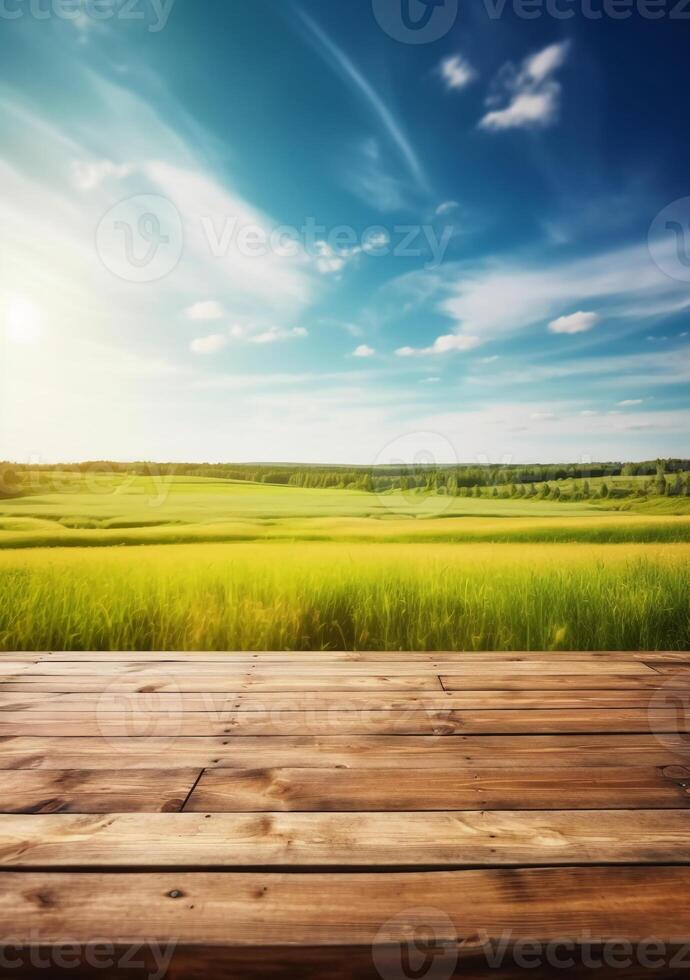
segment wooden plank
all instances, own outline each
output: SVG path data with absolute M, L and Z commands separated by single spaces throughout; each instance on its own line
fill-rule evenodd
M 481 734 L 658 733 L 690 733 L 690 712 L 681 713 L 667 709 L 623 709 L 493 710 L 481 711 L 445 709 L 368 711 L 364 710 L 309 710 L 194 712 L 177 711 L 173 705 L 168 711 L 152 712 L 147 710 L 116 713 L 57 712 L 52 718 L 44 718 L 40 712 L 0 712 L 0 736 L 198 736 L 357 735 L 436 735 Z
M 398 771 L 391 769 L 321 769 L 205 770 L 184 808 L 190 812 L 359 811 L 432 810 L 644 809 L 690 807 L 690 770 L 600 767 L 561 769 L 520 769 L 514 772 L 503 769 L 407 769 L 402 780 Z
M 393 664 L 358 663 L 338 664 L 325 660 L 321 663 L 238 663 L 232 660 L 225 664 L 206 663 L 190 664 L 162 663 L 153 665 L 145 662 L 125 663 L 56 663 L 24 664 L 21 670 L 22 679 L 36 677 L 142 677 L 154 680 L 171 676 L 182 677 L 202 676 L 211 679 L 222 679 L 230 675 L 239 679 L 249 676 L 269 679 L 298 674 L 306 678 L 326 676 L 373 676 L 390 673 L 396 676 L 423 676 L 451 673 L 461 675 L 490 677 L 508 672 L 516 676 L 529 675 L 594 675 L 611 673 L 611 665 L 607 662 L 533 658 L 523 661 L 466 663 L 439 659 L 427 662 L 407 662 L 403 659 Z M 647 664 L 638 662 L 615 662 L 615 672 L 621 675 L 642 676 L 654 674 L 653 668 Z
M 440 676 L 441 683 L 446 691 L 458 691 L 476 689 L 526 690 L 601 689 L 658 689 L 661 685 L 659 679 L 665 676 L 653 670 L 651 673 L 639 676 L 620 674 L 570 675 L 534 675 L 518 677 L 514 672 L 489 676 L 483 675 L 476 677 L 454 674 Z M 685 689 L 686 680 L 678 676 L 678 687 Z M 17 685 L 0 685 L 0 690 L 16 689 Z
M 431 767 L 448 768 L 487 767 L 491 768 L 597 766 L 668 766 L 687 760 L 687 738 L 668 734 L 662 740 L 652 735 L 543 735 L 499 736 L 461 735 L 445 737 L 423 736 L 376 736 L 154 737 L 5 737 L 0 740 L 0 768 L 65 769 L 160 769 L 162 764 L 174 768 L 274 768 L 278 767 L 417 768 Z
M 104 676 L 45 677 L 37 675 L 31 678 L 18 675 L 10 681 L 0 681 L 0 696 L 7 693 L 99 693 L 103 692 L 160 693 L 168 692 L 183 693 L 296 693 L 330 691 L 409 692 L 440 691 L 442 682 L 446 690 L 515 690 L 532 691 L 541 690 L 632 689 L 658 689 L 669 678 L 651 669 L 648 674 L 640 675 L 597 674 L 593 675 L 568 674 L 560 675 L 517 675 L 513 672 L 487 675 L 442 675 L 440 680 L 434 675 L 320 675 L 317 671 L 310 675 L 290 674 L 265 676 L 249 674 L 238 676 L 227 673 L 217 678 L 208 678 L 195 674 L 145 675 L 111 678 Z M 688 690 L 687 678 L 678 676 L 678 687 Z
M 613 689 L 569 690 L 550 689 L 535 691 L 474 690 L 455 692 L 399 693 L 386 696 L 362 692 L 315 692 L 237 694 L 189 693 L 170 692 L 149 694 L 108 692 L 104 694 L 71 694 L 42 692 L 0 693 L 0 720 L 3 713 L 29 712 L 45 718 L 51 718 L 67 712 L 87 712 L 96 715 L 141 711 L 155 713 L 167 713 L 171 711 L 205 711 L 213 714 L 231 711 L 279 712 L 296 710 L 313 711 L 392 711 L 460 709 L 502 710 L 600 708 L 647 708 L 656 693 L 655 689 L 627 689 L 619 691 Z
M 0 770 L 0 813 L 97 813 L 120 812 L 175 812 L 180 810 L 200 774 L 198 770 L 163 770 L 159 771 L 73 771 Z
M 138 652 L 109 650 L 105 651 L 61 651 L 26 653 L 7 653 L 0 656 L 39 662 L 158 662 L 225 663 L 237 661 L 281 663 L 310 662 L 314 663 L 335 662 L 339 663 L 435 661 L 441 659 L 462 662 L 482 662 L 516 660 L 526 661 L 559 659 L 584 661 L 593 660 L 620 661 L 676 660 L 690 662 L 690 652 L 654 650 L 642 651 L 554 651 L 550 652 L 510 651 L 332 651 L 305 650 L 293 651 L 144 651 Z
M 103 675 L 58 675 L 54 677 L 41 675 L 25 676 L 18 674 L 0 684 L 0 692 L 16 692 L 97 693 L 105 690 L 156 692 L 162 691 L 209 692 L 217 693 L 251 691 L 301 692 L 305 690 L 320 691 L 397 691 L 436 691 L 442 689 L 438 677 L 434 674 L 419 675 L 323 674 L 317 671 L 309 675 L 297 674 L 271 675 L 233 674 L 225 670 L 216 677 L 204 676 L 197 672 L 180 675 L 174 671 L 167 675 L 161 673 L 111 676 Z M 649 671 L 655 684 L 659 684 L 659 675 Z
M 656 672 L 665 675 L 670 675 L 680 677 L 688 677 L 690 674 L 690 663 L 674 662 L 675 663 L 657 662 L 652 665 L 650 663 L 646 666 L 651 666 Z
M 0 814 L 0 865 L 3 869 L 146 868 L 345 868 L 388 868 L 492 866 L 546 866 L 572 864 L 690 864 L 690 810 L 663 810 L 533 811 L 501 811 L 362 813 L 282 813 L 266 814 L 208 813 L 114 813 L 101 815 L 47 814 L 20 815 Z
M 37 980 L 35 962 L 50 965 L 52 975 L 69 977 L 73 980 L 94 980 L 93 962 L 98 966 L 97 976 L 106 980 L 131 980 L 132 976 L 170 980 L 206 980 L 211 977 L 232 980 L 362 980 L 402 979 L 408 975 L 463 980 L 551 980 L 563 974 L 563 967 L 554 973 L 553 960 L 566 960 L 586 978 L 596 968 L 596 980 L 650 980 L 650 976 L 667 980 L 686 980 L 690 961 L 682 945 L 665 944 L 660 950 L 643 940 L 630 948 L 629 956 L 621 942 L 600 945 L 581 938 L 565 945 L 557 941 L 522 945 L 519 939 L 512 945 L 496 940 L 484 939 L 484 948 L 477 947 L 475 939 L 436 940 L 433 921 L 410 921 L 407 936 L 392 943 L 353 945 L 242 946 L 200 945 L 154 942 L 129 944 L 82 944 L 53 950 L 42 947 L 11 949 L 12 975 L 20 980 Z M 69 967 L 57 966 L 67 960 Z M 525 960 L 531 965 L 526 973 Z M 431 928 L 428 939 L 424 930 Z M 565 976 L 575 976 L 571 969 Z
M 113 944 L 85 944 L 55 948 L 33 947 L 11 950 L 12 976 L 22 980 L 37 980 L 36 961 L 43 970 L 50 964 L 51 977 L 68 977 L 74 980 L 130 980 L 134 977 L 174 980 L 206 980 L 211 977 L 232 980 L 351 980 L 403 979 L 411 971 L 426 971 L 424 977 L 442 977 L 446 980 L 551 980 L 563 974 L 562 967 L 554 974 L 553 959 L 564 959 L 582 971 L 577 978 L 589 976 L 596 967 L 596 980 L 650 980 L 650 976 L 667 980 L 686 980 L 690 961 L 682 945 L 664 945 L 660 952 L 642 941 L 627 954 L 622 943 L 596 944 L 581 939 L 565 946 L 557 941 L 522 945 L 519 940 L 513 945 L 485 939 L 485 950 L 462 938 L 455 942 L 418 938 L 419 923 L 410 924 L 407 938 L 383 945 L 260 946 L 233 946 L 157 943 Z M 654 963 L 653 974 L 645 963 Z M 531 963 L 527 974 L 523 962 Z M 671 964 L 686 963 L 682 969 Z M 97 975 L 92 964 L 97 963 Z M 566 976 L 576 976 L 571 970 Z
M 690 938 L 690 867 L 620 866 L 616 867 L 509 869 L 388 874 L 354 873 L 184 873 L 82 873 L 6 872 L 0 892 L 0 921 L 13 943 L 58 944 L 68 937 L 71 944 L 93 943 L 95 937 L 116 937 L 119 942 L 167 940 L 199 946 L 357 945 L 408 940 L 423 910 L 438 910 L 427 925 L 437 943 L 471 941 L 532 939 L 544 942 L 571 937 L 576 942 L 624 939 L 633 944 L 650 940 L 683 942 Z

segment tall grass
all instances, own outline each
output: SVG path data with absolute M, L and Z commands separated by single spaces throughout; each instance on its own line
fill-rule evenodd
M 686 545 L 514 545 L 287 543 L 154 546 L 144 549 L 115 548 L 5 552 L 0 554 L 0 647 L 6 650 L 43 649 L 131 650 L 384 649 L 418 650 L 687 649 L 690 645 L 690 547 Z

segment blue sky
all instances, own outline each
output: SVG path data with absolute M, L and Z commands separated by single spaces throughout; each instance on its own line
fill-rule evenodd
M 690 272 L 684 250 L 690 220 L 686 99 L 690 78 L 687 20 L 667 16 L 591 19 L 577 2 L 572 19 L 524 18 L 511 2 L 495 17 L 489 0 L 461 5 L 447 30 L 425 43 L 408 43 L 399 26 L 401 0 L 250 0 L 127 0 L 97 0 L 102 18 L 76 0 L 4 0 L 0 17 L 0 108 L 2 203 L 0 457 L 24 461 L 113 459 L 389 462 L 408 445 L 443 461 L 542 461 L 686 455 L 690 413 Z M 424 11 L 418 0 L 408 0 L 414 17 Z

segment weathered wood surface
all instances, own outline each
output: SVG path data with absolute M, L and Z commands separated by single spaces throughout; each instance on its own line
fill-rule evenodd
M 420 928 L 442 952 L 443 980 L 449 977 L 544 978 L 558 975 L 542 957 L 527 970 L 513 961 L 516 943 L 571 938 L 576 963 L 590 941 L 626 940 L 634 948 L 652 939 L 668 945 L 656 967 L 605 963 L 597 977 L 689 976 L 690 964 L 672 964 L 672 953 L 690 936 L 690 652 L 444 653 L 53 653 L 0 655 L 0 916 L 5 936 L 28 947 L 12 976 L 52 975 L 34 970 L 31 951 L 109 939 L 118 950 L 140 941 L 154 970 L 156 944 L 172 943 L 168 977 L 315 978 L 437 976 L 400 966 Z M 510 938 L 499 968 L 488 965 L 480 939 L 504 940 Z M 92 972 L 83 950 L 80 969 L 64 969 L 65 976 L 132 976 L 116 966 Z
M 688 676 L 674 666 L 662 673 L 644 664 L 644 673 L 577 673 L 549 674 L 517 672 L 509 667 L 485 674 L 479 673 L 460 675 L 374 673 L 348 675 L 347 671 L 300 673 L 262 671 L 241 673 L 230 671 L 211 677 L 197 671 L 159 671 L 109 674 L 99 673 L 66 676 L 18 672 L 0 678 L 0 692 L 101 694 L 106 693 L 294 693 L 300 695 L 304 692 L 400 692 L 415 693 L 482 690 L 527 691 L 576 689 L 613 690 L 655 690 L 668 685 L 687 686 Z
M 183 806 L 199 777 L 198 770 L 185 770 L 163 769 L 159 771 L 115 770 L 102 770 L 90 771 L 74 769 L 59 771 L 15 769 L 1 769 L 0 774 L 0 813 L 59 813 L 178 812 Z
M 120 942 L 151 941 L 153 937 L 175 937 L 178 943 L 258 945 L 340 944 L 346 946 L 409 939 L 410 923 L 420 921 L 432 925 L 435 939 L 464 940 L 510 936 L 540 940 L 624 937 L 631 943 L 650 939 L 683 941 L 690 937 L 690 867 L 635 866 L 520 869 L 484 869 L 459 872 L 363 873 L 262 873 L 184 872 L 111 874 L 103 873 L 4 872 L 0 901 L 0 919 L 9 936 L 31 935 L 33 942 L 60 943 L 67 934 L 73 943 L 94 942 L 94 937 L 115 936 Z
M 169 710 L 155 713 L 129 712 L 116 713 L 80 712 L 47 714 L 34 711 L 0 712 L 0 736 L 149 736 L 205 736 L 353 735 L 554 734 L 585 733 L 690 733 L 690 712 L 680 714 L 669 707 L 619 709 L 607 708 L 513 710 L 399 709 L 387 710 L 322 710 L 242 711 L 232 709 L 215 713 L 202 711 L 177 712 L 172 705 Z
M 203 774 L 184 809 L 199 812 L 366 811 L 426 810 L 577 809 L 618 808 L 626 809 L 690 807 L 690 768 L 673 766 L 665 768 L 574 768 L 568 769 L 522 768 L 515 772 L 502 769 L 407 769 L 403 780 L 396 769 L 327 769 L 207 770 Z
M 237 867 L 258 869 L 339 867 L 369 868 L 386 867 L 412 869 L 416 867 L 529 866 L 564 864 L 690 863 L 690 811 L 680 810 L 598 811 L 594 821 L 588 812 L 555 811 L 344 813 L 283 813 L 267 814 L 195 813 L 76 815 L 65 814 L 19 815 L 0 814 L 0 868 L 160 868 Z
M 404 771 L 410 767 L 489 768 L 599 766 L 668 766 L 687 759 L 688 737 L 664 733 L 663 738 L 653 734 L 632 735 L 410 736 L 381 735 L 361 736 L 206 736 L 133 736 L 129 737 L 7 736 L 0 738 L 0 768 L 37 769 L 112 769 L 115 759 L 121 769 L 159 769 L 166 764 L 174 768 L 266 768 L 303 766 L 322 768 L 390 768 Z
M 299 710 L 307 712 L 364 710 L 370 711 L 474 709 L 648 708 L 660 690 L 667 690 L 664 686 L 655 685 L 651 688 L 601 689 L 488 690 L 442 691 L 416 693 L 400 692 L 387 695 L 356 691 L 349 692 L 243 693 L 196 693 L 172 692 L 152 693 L 110 690 L 104 693 L 77 694 L 73 693 L 29 692 L 0 693 L 0 713 L 30 710 L 43 717 L 66 712 L 97 715 L 138 711 L 150 714 L 193 711 L 218 715 L 224 711 L 288 712 Z M 685 684 L 676 691 L 683 699 L 687 688 Z M 675 693 L 672 685 L 668 687 L 669 694 Z

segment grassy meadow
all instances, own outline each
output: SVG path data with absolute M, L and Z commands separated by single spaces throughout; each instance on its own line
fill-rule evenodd
M 0 502 L 0 649 L 104 649 L 417 649 L 421 650 L 540 649 L 687 649 L 690 644 L 690 509 L 688 498 L 632 501 L 624 510 L 600 500 L 563 503 L 557 501 L 452 497 L 418 491 L 375 493 L 353 490 L 322 490 L 187 477 L 138 477 L 49 473 L 34 492 Z

